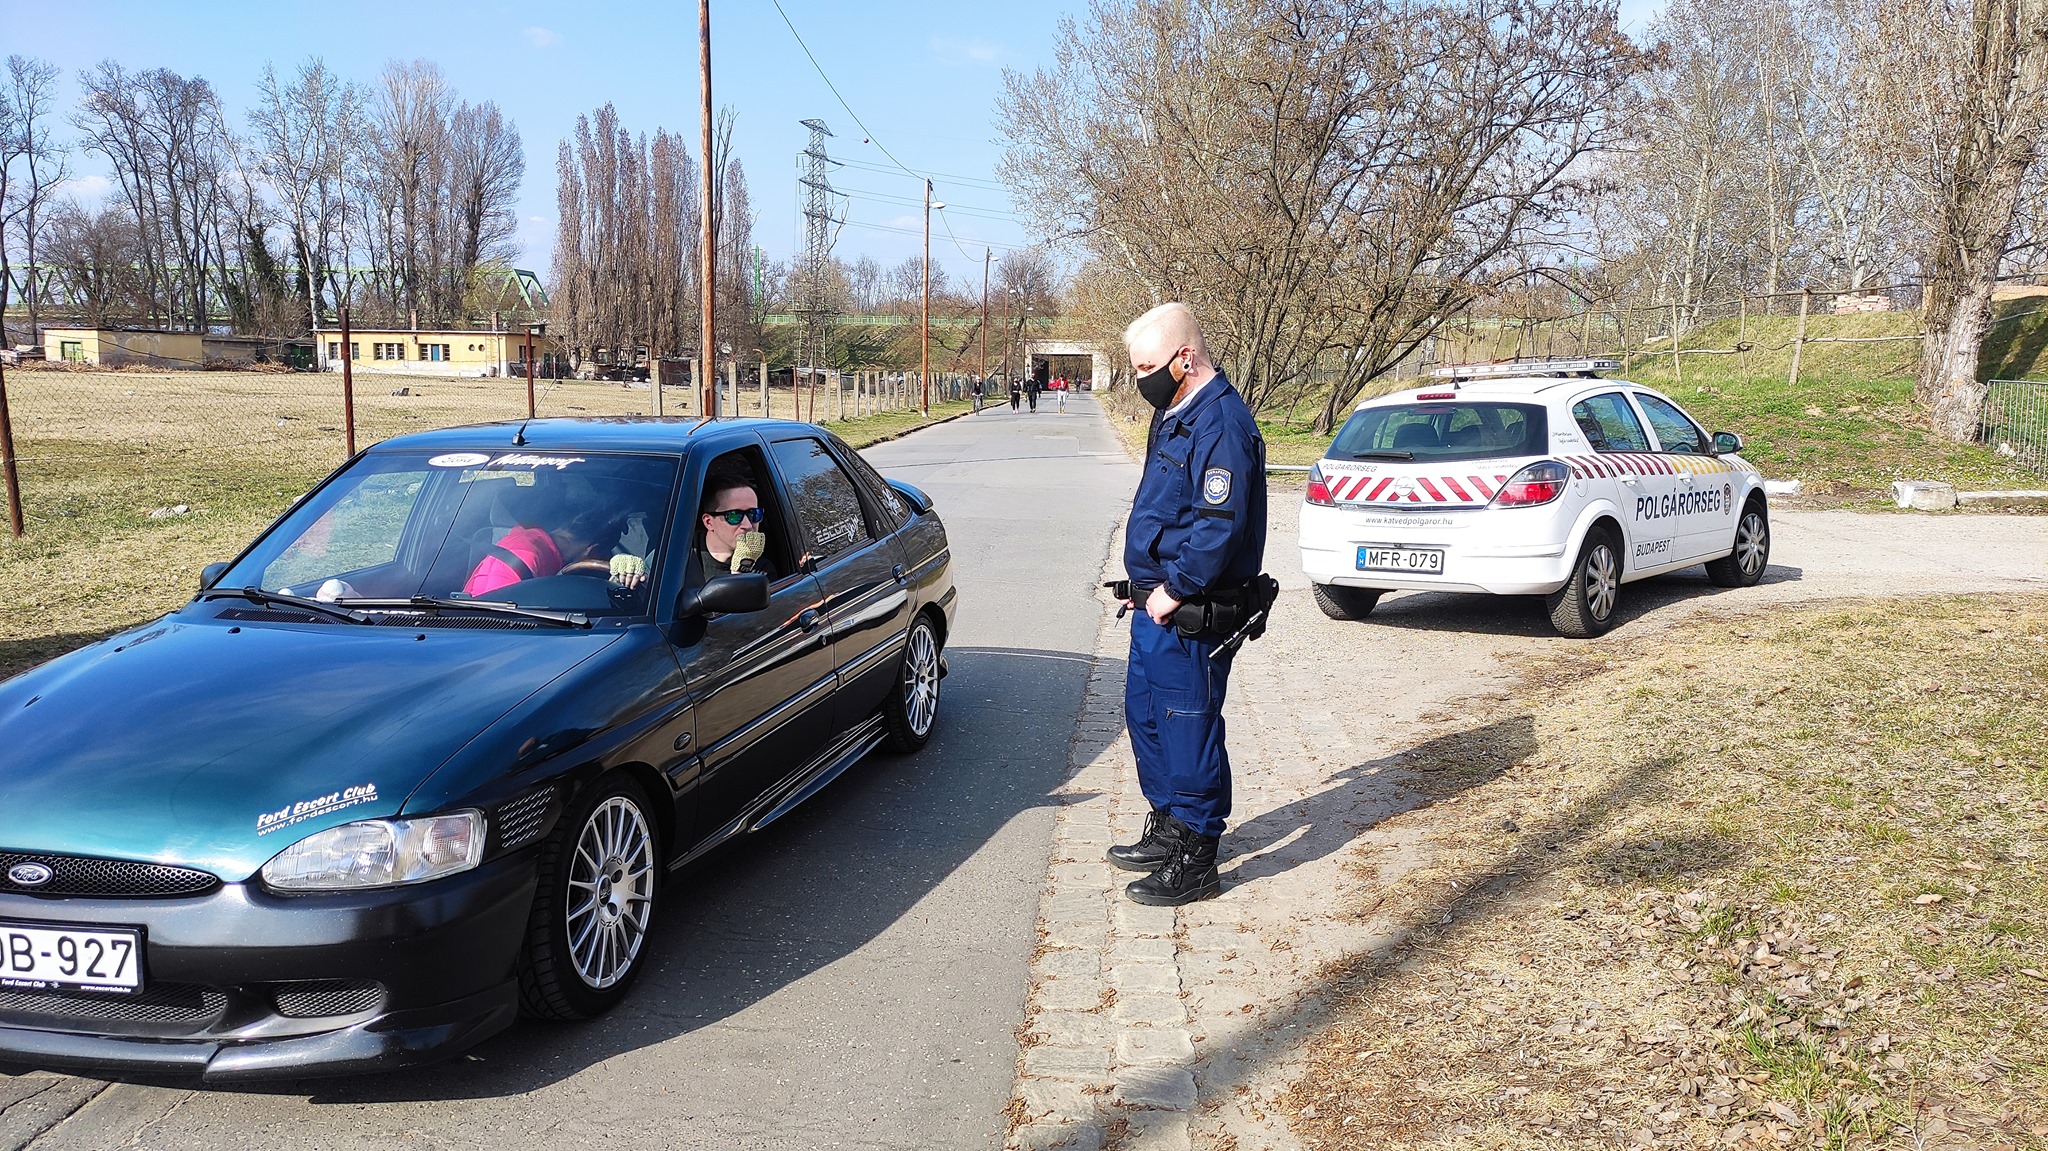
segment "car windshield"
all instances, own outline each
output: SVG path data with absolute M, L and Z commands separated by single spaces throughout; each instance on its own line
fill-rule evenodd
M 1540 405 L 1471 400 L 1377 406 L 1355 412 L 1339 430 L 1328 455 L 1334 459 L 1459 460 L 1523 456 L 1542 454 L 1548 441 L 1544 409 Z
M 502 450 L 370 453 L 298 506 L 213 585 L 225 589 L 247 588 L 338 603 L 409 600 L 415 597 L 513 604 L 521 608 L 597 615 L 645 614 L 670 515 L 678 469 L 676 460 L 653 455 Z

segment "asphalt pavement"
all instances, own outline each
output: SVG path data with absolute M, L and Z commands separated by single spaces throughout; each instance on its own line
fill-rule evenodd
M 794 814 L 677 877 L 653 943 L 653 962 L 624 1006 L 598 1021 L 569 1025 L 522 1024 L 448 1064 L 402 1074 L 210 1092 L 37 1073 L 0 1077 L 0 1151 L 100 1148 L 363 1148 L 1000 1147 L 1013 1080 L 1054 815 L 1101 616 L 1094 585 L 1137 478 L 1090 395 L 1033 414 L 996 406 L 867 451 L 879 469 L 929 492 L 950 529 L 960 600 L 937 734 L 915 757 L 874 756 Z

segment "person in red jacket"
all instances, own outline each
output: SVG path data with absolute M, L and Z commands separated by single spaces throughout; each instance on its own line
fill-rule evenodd
M 552 530 L 523 525 L 514 527 L 498 540 L 474 569 L 463 587 L 464 595 L 479 597 L 518 582 L 557 574 L 568 564 L 587 558 L 603 527 L 605 517 L 600 513 L 585 513 Z

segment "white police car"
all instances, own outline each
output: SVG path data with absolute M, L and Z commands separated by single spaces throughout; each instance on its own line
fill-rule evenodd
M 1757 584 L 1768 564 L 1770 532 L 1762 475 L 1738 455 L 1742 440 L 1731 432 L 1708 434 L 1669 398 L 1637 385 L 1596 376 L 1620 365 L 1607 359 L 1440 368 L 1432 386 L 1363 401 L 1339 430 L 1324 458 L 1311 471 L 1300 524 L 1301 558 L 1318 606 L 1333 619 L 1363 619 L 1385 591 L 1398 589 L 1545 595 L 1556 630 L 1572 638 L 1598 635 L 1612 626 L 1621 584 L 1702 563 L 1715 584 L 1732 587 Z

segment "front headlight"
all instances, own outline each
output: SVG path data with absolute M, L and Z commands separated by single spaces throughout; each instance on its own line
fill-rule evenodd
M 356 822 L 318 832 L 290 846 L 265 864 L 260 874 L 267 886 L 283 891 L 346 890 L 375 888 L 420 882 L 468 870 L 480 862 L 485 842 L 485 822 L 480 811 L 466 810 L 430 817 Z

